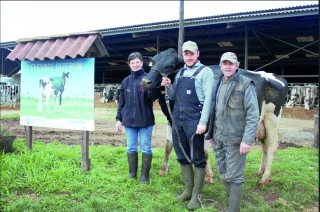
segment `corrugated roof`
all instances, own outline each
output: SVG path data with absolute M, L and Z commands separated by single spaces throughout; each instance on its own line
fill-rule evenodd
M 318 14 L 319 12 L 318 4 L 314 4 L 310 5 L 307 5 L 291 7 L 271 9 L 267 10 L 259 10 L 255 11 L 225 14 L 214 16 L 209 16 L 193 18 L 185 19 L 184 22 L 184 27 L 199 26 L 201 25 L 214 24 L 233 22 L 259 20 L 273 18 L 281 18 L 290 17 L 294 14 L 296 16 L 310 14 Z M 179 20 L 174 20 L 170 21 L 166 21 L 135 25 L 104 29 L 94 30 L 101 32 L 104 36 L 116 34 L 121 34 L 126 32 L 131 33 L 132 31 L 137 32 L 149 31 L 157 28 L 160 29 L 164 29 L 175 28 L 179 27 Z
M 6 58 L 13 61 L 17 60 L 21 61 L 26 60 L 30 61 L 39 60 L 46 60 L 63 59 L 72 58 L 85 57 L 87 52 L 90 52 L 90 57 L 102 57 L 106 55 L 110 56 L 109 55 L 102 42 L 100 38 L 102 38 L 101 33 L 93 32 L 89 33 L 85 32 L 86 33 L 76 33 L 60 35 L 46 36 L 37 37 L 29 38 L 24 38 L 17 40 L 18 44 Z

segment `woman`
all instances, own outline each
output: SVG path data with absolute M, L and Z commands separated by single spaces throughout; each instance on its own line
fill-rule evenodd
M 149 173 L 151 165 L 152 157 L 151 141 L 153 126 L 155 122 L 153 110 L 153 101 L 157 98 L 154 91 L 145 90 L 141 87 L 140 83 L 143 77 L 147 74 L 142 67 L 143 63 L 142 55 L 138 52 L 134 52 L 129 55 L 128 60 L 129 66 L 131 70 L 131 75 L 127 76 L 122 82 L 120 88 L 120 93 L 117 113 L 116 118 L 116 131 L 120 133 L 122 132 L 122 126 L 124 126 L 126 135 L 127 145 L 127 153 L 129 168 L 129 177 L 136 178 L 138 165 L 138 136 L 140 143 L 140 150 L 142 153 L 142 166 L 140 180 L 140 184 L 149 184 Z

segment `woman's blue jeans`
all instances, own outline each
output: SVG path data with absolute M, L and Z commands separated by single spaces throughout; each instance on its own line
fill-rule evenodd
M 127 143 L 127 152 L 129 153 L 133 153 L 138 152 L 138 138 L 139 136 L 140 146 L 140 151 L 145 154 L 152 154 L 152 150 L 151 146 L 152 136 L 153 125 L 145 127 L 125 127 L 125 131 Z

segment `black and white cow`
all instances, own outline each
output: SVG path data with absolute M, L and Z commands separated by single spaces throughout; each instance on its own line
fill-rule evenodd
M 257 133 L 257 138 L 261 141 L 263 153 L 261 163 L 257 173 L 258 176 L 263 175 L 260 184 L 268 184 L 270 177 L 273 162 L 278 146 L 278 132 L 280 123 L 281 113 L 284 105 L 288 87 L 286 80 L 271 73 L 267 73 L 262 71 L 254 72 L 242 69 L 239 68 L 239 72 L 253 80 L 256 90 L 259 106 L 260 115 L 259 126 Z M 152 67 L 148 75 L 143 78 L 141 83 L 144 88 L 156 88 L 160 86 L 163 74 L 167 76 L 172 80 L 178 68 L 182 67 L 183 63 L 183 60 L 177 56 L 176 50 L 172 49 L 168 49 L 160 53 L 152 58 Z M 167 156 L 172 149 L 172 144 L 167 141 L 166 152 L 166 157 L 162 169 L 163 171 L 167 171 L 168 161 L 169 157 Z M 217 65 L 209 66 L 215 74 L 221 73 L 221 68 Z M 207 170 L 206 168 L 206 182 L 208 183 L 209 178 Z M 159 100 L 160 105 L 166 105 L 161 98 Z M 166 110 L 166 106 L 161 106 L 162 110 Z M 167 120 L 171 118 L 167 116 Z
M 101 101 L 101 103 L 105 103 L 110 102 L 114 100 L 114 94 L 116 87 L 115 85 L 110 84 L 108 85 L 104 87 L 103 86 L 102 93 L 100 93 Z
M 10 106 L 8 107 L 13 108 L 11 107 L 15 108 L 16 107 L 16 103 L 18 92 L 19 94 L 18 88 L 19 87 L 15 85 L 11 85 L 9 86 L 8 87 L 8 92 L 9 100 L 9 104 Z
M 55 97 L 55 101 L 56 103 L 55 107 L 55 111 L 57 111 L 58 104 L 58 100 L 59 100 L 60 112 L 62 112 L 62 106 L 61 108 L 62 100 L 62 95 L 65 89 L 65 84 L 66 82 L 69 78 L 69 72 L 65 73 L 64 71 L 61 77 L 44 77 L 39 80 L 40 93 L 39 97 L 38 106 L 38 110 L 41 114 L 42 112 L 42 98 L 46 98 L 46 104 L 47 112 L 50 116 L 49 105 L 49 101 L 50 97 Z
M 120 85 L 115 85 L 114 93 L 113 96 L 113 100 L 114 100 L 116 104 L 118 104 L 120 92 Z
M 305 96 L 304 103 L 305 109 L 309 110 L 314 107 L 315 107 L 315 102 L 316 98 L 318 95 L 318 86 L 313 84 L 309 84 L 305 86 L 305 93 L 304 98 Z
M 302 104 L 303 98 L 305 92 L 304 91 L 304 87 L 302 86 L 296 85 L 291 87 L 290 98 L 288 102 L 286 103 L 286 107 L 289 108 L 293 108 L 294 105 L 298 105 Z

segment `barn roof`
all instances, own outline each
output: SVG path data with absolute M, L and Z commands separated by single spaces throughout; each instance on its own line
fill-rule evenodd
M 309 15 L 314 14 L 318 14 L 319 12 L 318 4 L 314 4 L 310 5 L 306 5 L 290 7 L 273 9 L 244 12 L 225 14 L 218 15 L 214 16 L 207 16 L 194 18 L 184 19 L 184 28 L 190 27 L 206 25 L 215 24 L 254 21 L 269 19 L 285 18 L 294 15 L 295 17 Z M 95 30 L 101 32 L 104 36 L 121 34 L 128 33 L 135 33 L 144 32 L 152 30 L 161 30 L 179 28 L 179 20 L 173 20 L 169 21 L 156 22 L 143 24 L 111 28 Z
M 59 35 L 47 36 L 36 37 L 30 38 L 22 38 L 16 41 L 18 44 L 6 58 L 15 61 L 17 60 L 22 61 L 26 60 L 30 61 L 39 60 L 46 60 L 63 59 L 85 57 L 88 52 L 90 53 L 90 57 L 102 57 L 106 55 L 109 56 L 109 55 L 102 42 L 100 38 L 104 37 L 98 32 L 84 32 L 82 33 L 76 33 Z

